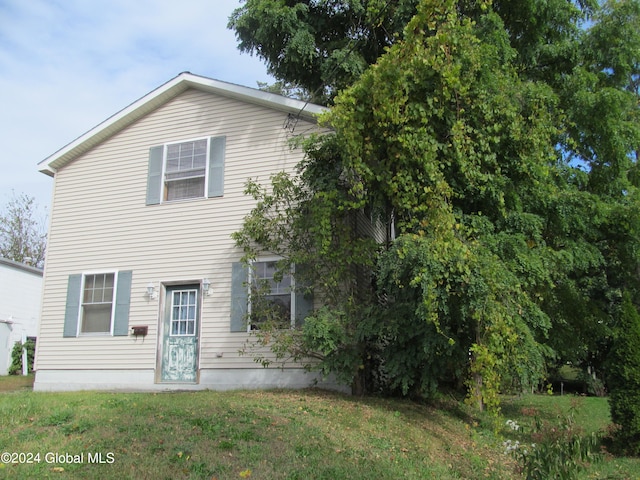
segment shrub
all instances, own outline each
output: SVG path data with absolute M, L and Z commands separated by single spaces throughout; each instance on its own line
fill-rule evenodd
M 13 347 L 11 356 L 12 362 L 8 372 L 11 375 L 16 375 L 21 374 L 22 370 L 22 354 L 23 346 L 22 342 L 16 342 Z M 25 343 L 27 351 L 27 360 L 29 368 L 29 371 L 33 371 L 34 358 L 35 354 L 35 341 L 31 340 L 27 340 Z
M 609 402 L 612 422 L 620 427 L 613 430 L 612 437 L 611 450 L 616 453 L 636 456 L 640 455 L 640 315 L 632 302 L 629 293 L 624 293 L 619 324 L 609 358 L 608 381 L 610 392 Z
M 567 415 L 558 414 L 558 424 L 549 424 L 541 421 L 534 411 L 535 426 L 531 434 L 532 444 L 508 441 L 504 442 L 505 452 L 514 456 L 519 464 L 519 469 L 527 480 L 545 480 L 549 479 L 564 480 L 574 480 L 580 478 L 580 474 L 589 463 L 602 460 L 597 451 L 599 441 L 595 434 L 585 435 L 583 431 L 576 423 L 575 416 L 578 406 L 574 401 Z M 508 419 L 507 426 L 512 430 L 521 430 L 520 425 Z

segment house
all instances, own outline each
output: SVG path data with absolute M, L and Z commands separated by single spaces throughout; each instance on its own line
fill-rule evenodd
M 296 365 L 266 370 L 251 357 L 239 354 L 250 335 L 247 319 L 249 274 L 239 262 L 242 254 L 229 235 L 239 230 L 254 201 L 243 192 L 248 177 L 266 182 L 274 172 L 293 171 L 303 152 L 290 146 L 291 137 L 318 130 L 314 117 L 324 109 L 312 104 L 183 72 L 40 162 L 40 171 L 53 177 L 54 183 L 40 328 L 36 356 L 35 390 L 120 389 L 148 390 L 301 387 L 311 385 L 316 379 Z M 300 296 L 285 285 L 296 280 L 287 278 L 273 283 L 273 297 L 284 302 L 295 322 L 311 305 L 312 299 Z M 256 260 L 255 275 L 268 280 L 275 259 L 267 257 Z
M 43 274 L 42 270 L 29 265 L 0 257 L 0 375 L 6 375 L 12 362 L 11 353 L 15 343 L 28 339 L 36 339 L 38 328 L 38 320 L 40 313 Z

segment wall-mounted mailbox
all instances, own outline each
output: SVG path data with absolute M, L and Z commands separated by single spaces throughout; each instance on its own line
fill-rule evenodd
M 148 326 L 133 326 L 132 328 L 131 326 L 132 334 L 136 336 L 146 336 L 148 332 Z

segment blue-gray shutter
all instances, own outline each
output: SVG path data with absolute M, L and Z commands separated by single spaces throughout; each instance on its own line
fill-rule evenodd
M 220 137 L 211 137 L 210 139 L 208 183 L 208 197 L 216 197 L 223 196 L 224 188 L 224 170 L 225 148 L 226 138 L 222 136 Z
M 124 336 L 128 335 L 129 325 L 129 312 L 131 291 L 132 271 L 119 271 L 117 275 L 116 298 L 115 303 L 113 333 L 114 336 Z
M 248 271 L 244 264 L 240 262 L 234 262 L 232 266 L 231 304 L 231 313 L 230 332 L 247 332 L 247 327 L 248 295 L 247 287 Z
M 302 326 L 304 323 L 304 319 L 310 314 L 313 309 L 313 296 L 312 292 L 295 291 L 295 326 Z
M 295 265 L 295 270 L 299 275 L 295 280 L 296 287 L 294 292 L 295 298 L 295 326 L 302 326 L 305 319 L 313 309 L 313 293 L 304 283 L 304 275 L 300 275 L 304 270 L 308 268 L 306 265 Z
M 80 274 L 72 274 L 74 275 L 69 275 L 68 282 L 66 303 L 63 333 L 63 337 L 77 337 L 79 311 L 81 295 L 82 275 Z
M 147 205 L 159 204 L 161 202 L 162 192 L 162 174 L 164 150 L 164 146 L 155 146 L 150 148 L 148 167 L 147 189 L 146 202 Z

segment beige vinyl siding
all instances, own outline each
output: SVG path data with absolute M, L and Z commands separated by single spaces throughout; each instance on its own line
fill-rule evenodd
M 370 216 L 366 215 L 363 211 L 359 211 L 354 216 L 355 229 L 358 234 L 363 237 L 373 238 L 377 243 L 384 243 L 388 241 L 386 227 L 379 219 L 372 220 Z
M 198 281 L 205 277 L 210 278 L 212 295 L 202 299 L 200 347 L 200 368 L 256 368 L 251 357 L 237 355 L 247 336 L 230 332 L 230 314 L 231 264 L 241 256 L 230 238 L 252 206 L 252 200 L 243 194 L 246 180 L 250 177 L 265 183 L 274 172 L 292 169 L 302 157 L 301 151 L 291 151 L 288 141 L 292 134 L 283 128 L 286 113 L 194 90 L 189 90 L 182 94 L 72 162 L 56 173 L 45 279 L 43 309 L 37 357 L 37 369 L 98 369 L 155 368 L 159 319 L 162 299 L 150 300 L 145 295 L 147 283 L 154 282 L 157 290 L 161 282 Z M 145 201 L 149 148 L 155 145 L 212 136 L 226 136 L 224 197 L 197 199 L 147 206 Z M 105 336 L 62 338 L 68 275 L 99 270 L 133 270 L 129 325 L 149 325 L 147 338 Z M 296 133 L 314 128 L 313 124 L 300 121 Z

